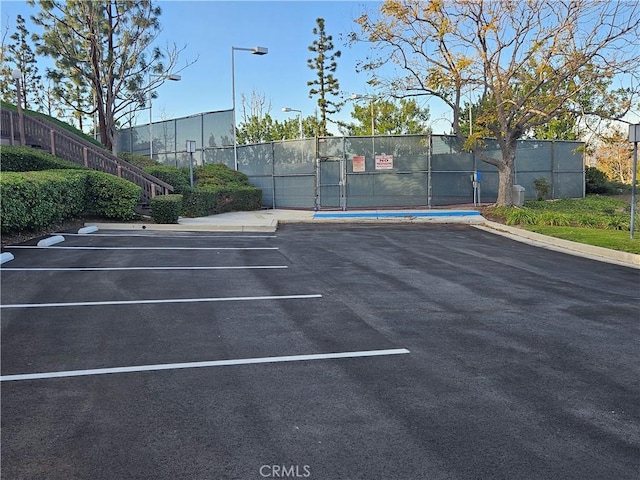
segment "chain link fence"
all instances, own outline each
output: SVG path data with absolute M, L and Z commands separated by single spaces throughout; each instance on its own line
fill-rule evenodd
M 132 128 L 121 131 L 119 137 L 120 150 L 149 155 L 153 149 L 153 157 L 164 164 L 182 167 L 190 165 L 185 141 L 196 140 L 195 164 L 222 163 L 234 169 L 237 162 L 238 170 L 246 174 L 252 183 L 263 190 L 263 206 L 272 208 L 338 209 L 379 208 L 412 208 L 474 203 L 473 173 L 479 172 L 481 179 L 475 198 L 484 203 L 496 201 L 498 190 L 498 173 L 496 168 L 464 150 L 455 137 L 443 135 L 428 135 L 325 137 L 282 141 L 233 147 L 232 110 L 202 114 Z M 550 186 L 550 198 L 584 197 L 583 142 L 562 141 L 519 140 L 515 160 L 517 184 L 525 188 L 525 199 L 535 199 L 537 195 L 533 183 L 537 178 L 545 178 Z M 481 151 L 486 156 L 499 158 L 501 154 L 496 140 L 487 139 Z M 149 143 L 150 133 L 153 139 L 153 147 Z

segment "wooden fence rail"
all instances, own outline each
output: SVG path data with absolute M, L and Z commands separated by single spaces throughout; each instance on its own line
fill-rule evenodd
M 23 115 L 25 138 L 25 144 L 45 150 L 56 156 L 92 169 L 112 174 L 130 181 L 142 188 L 142 203 L 148 204 L 151 199 L 157 195 L 169 194 L 173 191 L 173 187 L 165 182 L 149 174 L 103 149 L 85 140 L 75 136 L 62 128 L 44 119 L 27 115 Z M 20 145 L 19 124 L 20 119 L 18 113 L 3 108 L 0 112 L 1 120 L 1 134 L 3 138 L 9 138 L 11 145 Z

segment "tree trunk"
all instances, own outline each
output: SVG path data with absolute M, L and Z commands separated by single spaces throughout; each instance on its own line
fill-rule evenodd
M 502 162 L 498 165 L 499 179 L 499 185 L 496 205 L 501 206 L 512 206 L 514 203 L 513 190 L 513 186 L 515 183 L 515 170 L 516 140 L 508 140 L 510 141 L 499 142 L 502 155 Z

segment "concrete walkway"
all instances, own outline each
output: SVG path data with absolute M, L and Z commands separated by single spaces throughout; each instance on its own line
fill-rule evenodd
M 536 246 L 564 252 L 570 254 L 640 269 L 640 255 L 627 253 L 555 238 L 488 221 L 477 210 L 455 209 L 397 210 L 317 211 L 303 210 L 275 209 L 246 212 L 233 212 L 197 218 L 180 218 L 178 224 L 155 224 L 152 220 L 127 223 L 89 223 L 103 230 L 150 230 L 173 231 L 263 232 L 275 232 L 279 225 L 297 223 L 321 224 L 340 223 L 376 224 L 421 223 L 470 224 L 489 232 L 501 235 Z

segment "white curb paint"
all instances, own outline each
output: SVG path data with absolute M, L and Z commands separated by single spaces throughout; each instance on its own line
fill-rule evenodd
M 334 359 L 397 355 L 402 354 L 409 354 L 410 350 L 404 349 L 394 349 L 330 353 L 254 358 L 181 363 L 148 365 L 81 370 L 52 372 L 28 374 L 19 374 L 0 376 L 0 382 L 22 380 L 30 380 L 98 375 L 120 373 L 126 373 L 167 370 L 209 367 L 255 364 Z
M 0 254 L 0 264 L 3 264 L 14 259 L 14 255 L 8 252 L 4 252 Z
M 98 227 L 96 226 L 85 226 L 87 227 L 80 228 L 77 233 L 80 234 L 85 234 L 92 233 L 98 231 Z
M 37 244 L 38 247 L 46 247 L 65 241 L 64 237 L 60 235 L 56 235 L 56 236 L 49 237 L 45 239 L 40 240 Z

